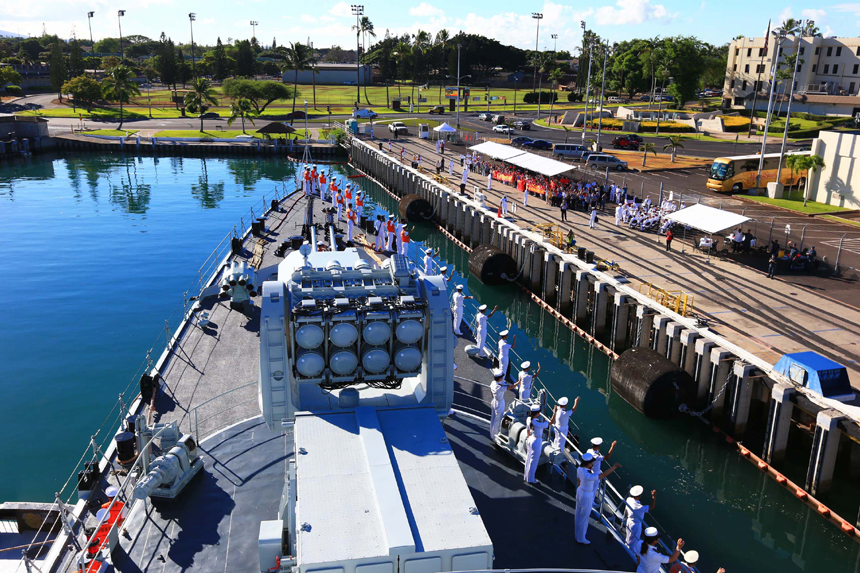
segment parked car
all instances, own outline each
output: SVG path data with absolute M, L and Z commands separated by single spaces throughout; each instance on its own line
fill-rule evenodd
M 629 134 L 625 136 L 628 140 L 634 141 L 641 145 L 644 141 L 642 137 L 638 135 L 634 134 Z
M 628 103 L 629 100 L 625 98 L 617 96 L 612 96 L 607 99 L 607 103 L 614 104 L 621 104 Z
M 220 115 L 216 112 L 207 112 L 201 115 L 202 120 L 203 119 L 216 119 L 220 117 Z
M 671 102 L 676 101 L 674 97 L 670 95 L 660 95 L 662 96 L 657 96 L 656 99 L 658 101 L 662 101 Z
M 594 153 L 589 155 L 586 161 L 586 169 L 605 170 L 608 166 L 608 168 L 619 171 L 623 171 L 627 170 L 628 166 L 627 162 L 622 161 L 615 157 L 607 154 Z
M 531 125 L 530 122 L 522 120 L 518 120 L 514 122 L 513 121 L 513 126 L 515 129 L 526 130 L 530 130 Z
M 401 133 L 408 133 L 408 127 L 404 123 L 399 121 L 396 121 L 389 124 L 388 128 L 393 135 L 397 135 Z
M 651 100 L 651 96 L 646 94 L 639 97 L 639 101 L 646 102 L 650 102 Z
M 549 150 L 553 149 L 553 144 L 545 140 L 538 139 L 527 143 L 523 144 L 523 147 L 527 147 L 532 149 L 543 150 Z
M 287 120 L 302 119 L 306 118 L 305 117 L 305 112 L 303 111 L 295 111 L 287 114 L 286 117 Z
M 363 119 L 375 118 L 379 115 L 371 109 L 359 109 L 352 112 L 352 118 Z
M 558 143 L 553 146 L 552 156 L 560 159 L 562 158 L 581 159 L 583 153 L 587 152 L 587 148 L 585 145 L 577 144 Z
M 511 144 L 516 145 L 522 145 L 533 140 L 532 138 L 524 136 L 521 136 L 514 138 L 511 140 Z
M 505 124 L 501 124 L 493 127 L 492 131 L 498 133 L 502 133 L 509 134 L 513 131 L 511 127 Z
M 343 85 L 348 85 L 352 86 L 353 85 L 357 85 L 357 81 L 345 81 L 344 80 Z
M 483 113 L 478 114 L 477 119 L 481 120 L 482 121 L 490 121 L 492 118 L 492 114 L 485 112 L 481 112 Z
M 492 118 L 492 122 L 495 124 L 504 124 L 505 122 L 505 116 L 503 115 L 493 115 Z
M 438 105 L 437 106 L 433 106 L 428 112 L 428 114 L 437 114 L 441 115 L 443 114 L 445 110 L 444 106 Z
M 638 150 L 639 148 L 639 142 L 632 139 L 627 136 L 618 136 L 613 139 L 611 143 L 615 149 Z

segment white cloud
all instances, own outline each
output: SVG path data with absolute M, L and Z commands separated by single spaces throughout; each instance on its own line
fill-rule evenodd
M 300 20 L 303 22 L 308 23 L 315 23 L 319 20 L 315 17 L 307 14 L 304 14 L 300 16 Z
M 413 16 L 422 17 L 435 17 L 444 15 L 444 11 L 441 9 L 426 2 L 421 2 L 420 4 L 409 9 L 409 14 Z
M 345 2 L 341 1 L 336 4 L 329 9 L 328 13 L 335 16 L 352 16 L 351 6 Z
M 706 6 L 706 2 L 703 0 L 700 5 L 700 10 L 704 10 Z
M 832 6 L 837 12 L 849 12 L 855 15 L 860 15 L 860 3 L 845 3 Z
M 451 33 L 455 35 L 459 29 L 466 33 L 488 35 L 505 44 L 510 44 L 525 49 L 534 49 L 535 41 L 536 24 L 530 13 L 520 14 L 513 12 L 505 12 L 490 16 L 471 13 L 450 23 Z M 544 2 L 542 12 L 544 16 L 540 26 L 540 48 L 552 50 L 555 42 L 549 38 L 552 33 L 558 34 L 558 50 L 571 50 L 581 42 L 580 21 L 589 19 L 594 13 L 594 9 L 577 10 L 568 5 Z
M 217 23 L 216 19 L 212 17 L 208 17 L 203 20 L 202 23 L 208 25 L 213 25 Z
M 787 7 L 772 21 L 771 28 L 772 30 L 780 26 L 784 22 L 789 19 L 794 18 L 794 14 L 791 7 Z
M 804 9 L 801 13 L 802 17 L 806 19 L 810 19 L 815 21 L 820 22 L 825 20 L 827 16 L 827 11 L 820 9 Z
M 670 21 L 679 15 L 675 13 L 670 13 L 663 4 L 651 4 L 650 0 L 617 0 L 614 6 L 604 6 L 597 9 L 596 14 L 597 25 L 618 25 L 639 24 L 651 20 L 657 20 Z

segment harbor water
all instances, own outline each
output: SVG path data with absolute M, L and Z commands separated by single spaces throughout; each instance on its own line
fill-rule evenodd
M 15 279 L 0 292 L 3 311 L 0 332 L 2 453 L 7 469 L 0 474 L 0 500 L 49 501 L 61 486 L 122 391 L 136 384 L 140 365 L 212 250 L 262 196 L 285 184 L 291 190 L 296 164 L 284 160 L 165 158 L 75 154 L 65 158 L 47 155 L 0 165 L 0 236 L 4 276 Z M 582 443 L 595 436 L 618 442 L 613 460 L 623 464 L 613 480 L 620 491 L 638 483 L 657 492 L 656 522 L 702 555 L 701 570 L 808 572 L 855 572 L 860 570 L 860 546 L 749 464 L 707 425 L 692 417 L 660 422 L 645 419 L 612 392 L 609 377 L 611 360 L 560 325 L 517 287 L 490 288 L 467 276 L 467 255 L 430 224 L 420 224 L 412 231 L 414 258 L 421 243 L 441 250 L 440 258 L 457 271 L 453 282 L 464 283 L 477 302 L 500 306 L 491 323 L 517 334 L 516 356 L 541 364 L 540 380 L 554 396 L 581 397 L 579 408 L 572 418 Z M 396 212 L 396 202 L 369 179 L 354 179 L 384 211 Z M 332 166 L 342 177 L 354 173 L 344 166 Z M 856 510 L 857 498 L 844 503 Z M 547 551 L 564 551 L 564 547 L 546 547 Z

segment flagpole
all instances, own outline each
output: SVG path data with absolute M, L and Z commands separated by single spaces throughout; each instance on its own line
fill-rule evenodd
M 761 57 L 759 66 L 757 68 L 757 80 L 753 87 L 754 89 L 754 97 L 753 104 L 750 116 L 751 120 L 750 123 L 750 127 L 748 131 L 748 137 L 750 136 L 754 124 L 753 123 L 752 119 L 755 115 L 757 102 L 758 86 L 760 84 L 761 70 L 763 68 L 764 60 L 768 51 L 771 22 L 771 20 L 769 20 L 767 31 L 765 38 L 765 46 Z

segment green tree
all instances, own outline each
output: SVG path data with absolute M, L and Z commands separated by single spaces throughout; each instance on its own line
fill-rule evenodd
M 644 168 L 646 164 L 647 154 L 650 152 L 657 156 L 656 151 L 655 144 L 646 142 L 641 145 L 643 153 L 642 165 Z
M 63 53 L 61 42 L 57 41 L 51 45 L 50 59 L 49 63 L 50 67 L 50 80 L 52 89 L 57 92 L 60 100 L 62 100 L 62 87 L 67 78 L 67 73 L 66 60 Z
M 184 88 L 192 75 L 191 67 L 185 59 L 182 48 L 180 46 L 177 51 L 176 59 L 177 71 L 177 81 L 182 84 Z
M 803 168 L 803 161 L 806 157 L 804 155 L 790 154 L 786 158 L 786 167 L 790 170 L 791 174 L 788 196 L 790 199 L 794 180 L 795 173 L 801 171 Z
M 414 101 L 414 91 L 416 86 L 417 78 L 419 71 L 419 65 L 423 65 L 424 58 L 431 45 L 431 37 L 429 33 L 420 29 L 414 36 L 412 47 L 412 61 L 413 65 L 412 82 L 412 96 L 410 101 Z
M 362 36 L 362 48 L 364 53 L 367 54 L 366 41 L 368 35 L 375 38 L 376 36 L 374 25 L 367 16 L 362 16 L 357 27 L 353 25 L 353 29 L 356 29 L 357 33 Z M 367 80 L 364 83 L 364 88 L 365 100 L 368 106 L 370 103 L 367 94 Z M 316 107 L 315 92 L 315 81 L 314 84 L 314 107 Z
M 251 103 L 248 99 L 240 98 L 230 104 L 230 117 L 227 122 L 228 126 L 232 126 L 233 122 L 237 119 L 241 119 L 242 125 L 242 132 L 245 133 L 245 120 L 247 119 L 254 126 L 254 117 L 258 115 L 253 108 Z
M 668 138 L 669 142 L 663 146 L 663 151 L 671 150 L 671 162 L 675 162 L 676 152 L 679 148 L 683 149 L 683 145 L 681 142 L 681 135 L 669 135 Z
M 85 73 L 85 69 L 82 51 L 79 41 L 73 38 L 69 44 L 69 50 L 68 73 L 70 77 L 76 77 Z
M 8 84 L 16 85 L 20 85 L 23 80 L 21 74 L 16 71 L 10 66 L 0 66 L 0 86 L 4 86 Z
M 174 90 L 176 89 L 176 84 L 178 72 L 176 59 L 175 48 L 173 41 L 162 33 L 158 55 L 154 66 L 158 70 L 161 80 L 164 85 L 172 85 Z
M 236 75 L 243 77 L 251 77 L 255 76 L 256 70 L 256 58 L 251 43 L 247 40 L 241 40 L 236 43 Z
M 552 96 L 550 101 L 551 105 L 550 116 L 552 116 L 554 108 L 554 103 L 556 99 L 556 93 L 558 85 L 564 75 L 560 68 L 557 67 L 549 72 L 548 79 L 551 84 L 551 92 Z M 552 63 L 555 64 L 555 59 L 554 57 Z
M 219 35 L 214 52 L 213 65 L 213 78 L 218 81 L 222 81 L 229 76 L 227 55 Z
M 128 103 L 131 96 L 139 96 L 140 92 L 137 86 L 133 81 L 136 77 L 133 71 L 128 66 L 120 65 L 112 69 L 108 76 L 102 82 L 102 93 L 105 99 L 112 101 L 119 101 L 120 105 L 120 121 L 118 129 L 122 128 L 124 117 L 123 104 Z
M 19 48 L 18 53 L 22 57 L 28 62 L 33 62 L 37 60 L 39 55 L 43 50 L 43 47 L 37 38 L 28 38 L 20 41 L 18 44 Z
M 289 48 L 287 48 L 287 67 L 294 70 L 294 83 L 292 112 L 290 120 L 292 124 L 295 113 L 296 98 L 298 91 L 298 73 L 307 69 L 310 65 L 312 58 L 310 47 L 299 43 L 291 43 Z
M 217 105 L 217 94 L 208 79 L 204 78 L 194 78 L 191 83 L 191 91 L 184 96 L 184 106 L 192 113 L 198 113 L 200 120 L 200 132 L 203 132 L 203 115 L 210 105 Z
M 287 100 L 293 97 L 296 90 L 280 82 L 270 80 L 260 81 L 232 78 L 223 82 L 222 91 L 224 95 L 234 100 L 245 99 L 249 101 L 258 115 L 262 113 L 268 105 L 277 100 Z
M 95 53 L 120 54 L 120 42 L 118 38 L 105 38 L 94 43 L 93 50 Z
M 814 154 L 815 155 L 803 156 L 799 169 L 807 171 L 807 175 L 804 179 L 804 206 L 807 205 L 808 198 L 809 180 L 816 169 L 820 169 L 823 170 L 826 166 L 823 159 L 820 155 Z
M 91 110 L 93 103 L 101 97 L 102 93 L 101 86 L 93 79 L 85 75 L 79 75 L 65 82 L 61 89 L 62 92 L 71 96 L 74 110 L 79 103 L 85 103 L 88 110 Z
M 106 56 L 101 58 L 100 64 L 100 68 L 106 72 L 110 72 L 114 68 L 122 63 L 119 57 L 115 56 Z
M 694 100 L 702 76 L 705 70 L 705 63 L 702 53 L 702 44 L 694 37 L 679 36 L 667 39 L 663 45 L 664 62 L 672 77 L 672 82 L 668 88 L 671 95 L 675 97 L 677 107 L 682 108 L 687 101 Z

